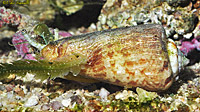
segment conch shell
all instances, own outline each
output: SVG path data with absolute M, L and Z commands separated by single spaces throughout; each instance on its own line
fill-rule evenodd
M 78 36 L 68 37 L 54 42 L 47 45 L 41 52 L 42 56 L 47 60 L 51 62 L 55 62 L 64 58 L 66 58 L 74 53 L 83 55 L 87 57 L 87 63 L 83 64 L 79 66 L 80 71 L 79 74 L 80 75 L 87 78 L 91 78 L 110 83 L 115 85 L 124 86 L 128 88 L 140 87 L 148 90 L 155 91 L 160 91 L 165 90 L 169 88 L 178 72 L 180 67 L 178 60 L 178 50 L 176 46 L 173 41 L 166 38 L 165 31 L 161 25 L 150 24 L 148 25 L 141 25 L 133 27 L 127 27 L 96 32 L 82 35 Z

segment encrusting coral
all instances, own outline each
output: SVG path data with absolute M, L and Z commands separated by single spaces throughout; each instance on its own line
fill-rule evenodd
M 177 38 L 177 36 L 175 35 L 182 36 L 186 35 L 185 36 L 193 31 L 196 26 L 197 22 L 199 18 L 199 7 L 198 5 L 199 1 L 177 0 L 167 0 L 163 1 L 159 0 L 153 0 L 149 1 L 145 0 L 107 0 L 107 1 L 104 6 L 99 17 L 99 21 L 97 25 L 98 30 L 108 29 L 113 28 L 125 26 L 129 26 L 141 24 L 147 24 L 152 23 L 157 24 L 161 24 L 164 26 L 167 36 L 168 37 L 173 36 L 171 37 Z

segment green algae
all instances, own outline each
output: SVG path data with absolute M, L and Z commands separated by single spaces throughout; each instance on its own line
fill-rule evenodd
M 4 79 L 8 77 L 10 74 L 14 74 L 18 76 L 25 76 L 27 72 L 35 74 L 35 78 L 38 79 L 44 80 L 49 78 L 50 77 L 51 79 L 57 77 L 61 77 L 67 75 L 72 67 L 79 67 L 77 70 L 81 70 L 79 65 L 87 63 L 86 62 L 86 57 L 82 55 L 78 54 L 75 55 L 72 55 L 67 57 L 67 59 L 60 61 L 49 62 L 46 60 L 36 60 L 38 61 L 32 60 L 20 60 L 10 63 L 12 64 L 6 63 L 1 63 L 0 68 L 0 79 Z M 77 71 L 71 71 L 72 73 Z

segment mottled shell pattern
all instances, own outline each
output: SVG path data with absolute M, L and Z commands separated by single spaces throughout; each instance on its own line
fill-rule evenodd
M 155 91 L 160 91 L 165 90 L 170 87 L 173 81 L 174 77 L 179 71 L 178 52 L 177 48 L 175 44 L 172 40 L 167 40 L 165 32 L 161 25 L 150 24 L 148 25 L 141 25 L 134 27 L 127 27 L 96 32 L 83 35 L 79 36 L 69 37 L 59 40 L 52 44 L 47 45 L 42 51 L 43 57 L 49 61 L 53 61 L 63 57 L 69 56 L 73 53 L 76 53 L 84 55 L 87 57 L 87 63 L 82 65 L 81 64 L 81 69 L 79 74 L 87 78 L 91 78 L 117 85 L 126 87 L 128 88 L 141 87 L 148 90 Z

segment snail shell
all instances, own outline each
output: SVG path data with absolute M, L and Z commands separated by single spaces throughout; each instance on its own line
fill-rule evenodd
M 57 41 L 46 46 L 41 52 L 44 58 L 49 61 L 53 61 L 70 55 L 73 53 L 78 53 L 87 56 L 87 63 L 82 65 L 81 66 L 80 75 L 88 78 L 92 78 L 96 79 L 113 84 L 130 88 L 139 87 L 149 90 L 154 91 L 158 91 L 165 90 L 170 87 L 173 81 L 174 77 L 179 71 L 178 52 L 177 48 L 173 41 L 166 38 L 165 31 L 161 25 L 150 24 L 148 25 L 141 25 L 133 27 L 127 27 L 109 30 L 96 32 L 78 36 L 68 37 Z

